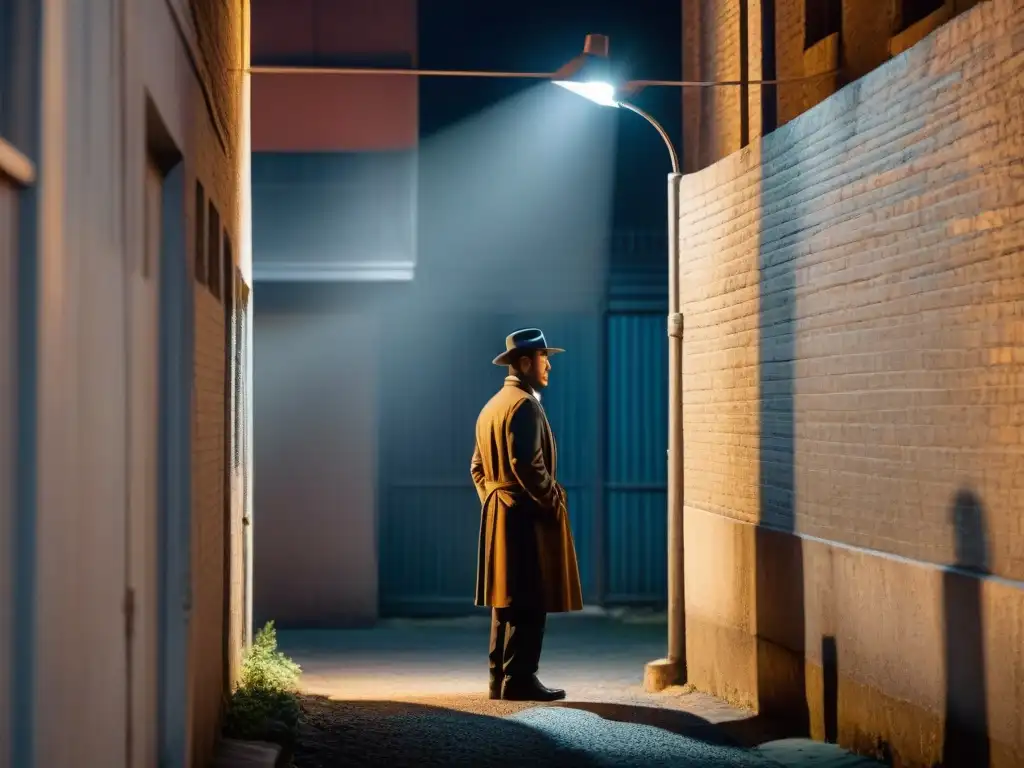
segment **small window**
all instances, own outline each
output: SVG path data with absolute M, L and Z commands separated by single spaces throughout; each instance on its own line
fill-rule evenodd
M 212 294 L 219 299 L 221 295 L 222 282 L 221 277 L 220 221 L 219 213 L 212 200 L 208 203 L 207 228 L 208 235 L 207 254 L 208 277 L 207 284 Z
M 805 50 L 813 46 L 833 34 L 839 34 L 841 30 L 842 18 L 842 0 L 805 0 Z
M 205 284 L 207 280 L 206 251 L 205 211 L 206 207 L 204 189 L 201 183 L 197 180 L 195 191 L 195 240 L 194 244 L 195 254 L 195 279 L 201 283 Z
M 901 0 L 901 4 L 900 31 L 905 30 L 940 9 L 946 4 L 945 0 Z

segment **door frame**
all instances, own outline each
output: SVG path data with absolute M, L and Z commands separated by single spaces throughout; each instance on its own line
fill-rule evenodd
M 190 251 L 187 244 L 188 220 L 188 180 L 184 160 L 152 101 L 147 99 L 147 147 L 163 172 L 158 307 L 159 349 L 158 392 L 158 624 L 159 630 L 157 719 L 158 765 L 177 768 L 186 764 L 188 737 L 188 662 L 191 589 L 191 418 L 194 318 Z

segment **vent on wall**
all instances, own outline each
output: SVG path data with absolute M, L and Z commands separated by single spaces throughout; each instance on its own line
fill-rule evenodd
M 208 240 L 207 251 L 207 284 L 211 293 L 218 299 L 222 297 L 221 259 L 221 237 L 219 212 L 211 199 L 208 206 L 207 225 Z
M 206 205 L 204 189 L 201 183 L 197 180 L 195 187 L 195 236 L 194 245 L 195 267 L 195 279 L 201 283 L 205 284 L 207 280 L 206 253 L 205 210 Z
M 842 0 L 805 0 L 805 51 L 831 35 L 840 33 L 842 24 Z

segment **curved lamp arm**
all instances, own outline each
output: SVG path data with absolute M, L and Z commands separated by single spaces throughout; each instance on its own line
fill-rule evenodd
M 626 101 L 620 101 L 619 106 L 637 114 L 643 118 L 656 129 L 663 140 L 669 152 L 672 165 L 672 172 L 676 174 L 680 173 L 679 161 L 677 152 L 667 132 L 661 124 L 647 112 L 636 106 Z

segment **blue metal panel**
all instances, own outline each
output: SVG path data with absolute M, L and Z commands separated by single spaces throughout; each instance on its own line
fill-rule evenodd
M 606 603 L 662 603 L 666 600 L 667 556 L 666 546 L 667 352 L 664 317 L 658 314 L 613 314 L 608 316 L 607 337 L 611 363 L 608 367 L 607 400 L 607 544 Z
M 667 311 L 667 236 L 665 232 L 639 232 L 618 232 L 612 237 L 609 260 L 608 301 L 610 310 L 617 313 L 634 312 Z
M 469 475 L 476 419 L 481 407 L 501 387 L 505 372 L 489 362 L 502 349 L 505 335 L 521 325 L 540 325 L 551 341 L 569 351 L 553 359 L 552 383 L 542 399 L 559 444 L 559 479 L 568 489 L 571 519 L 586 597 L 593 597 L 593 505 L 599 455 L 596 437 L 598 418 L 596 393 L 601 356 L 597 350 L 599 317 L 595 314 L 566 316 L 454 315 L 421 313 L 413 319 L 395 313 L 384 337 L 394 341 L 382 348 L 381 433 L 380 587 L 382 615 L 460 613 L 471 612 L 479 526 L 479 503 Z

